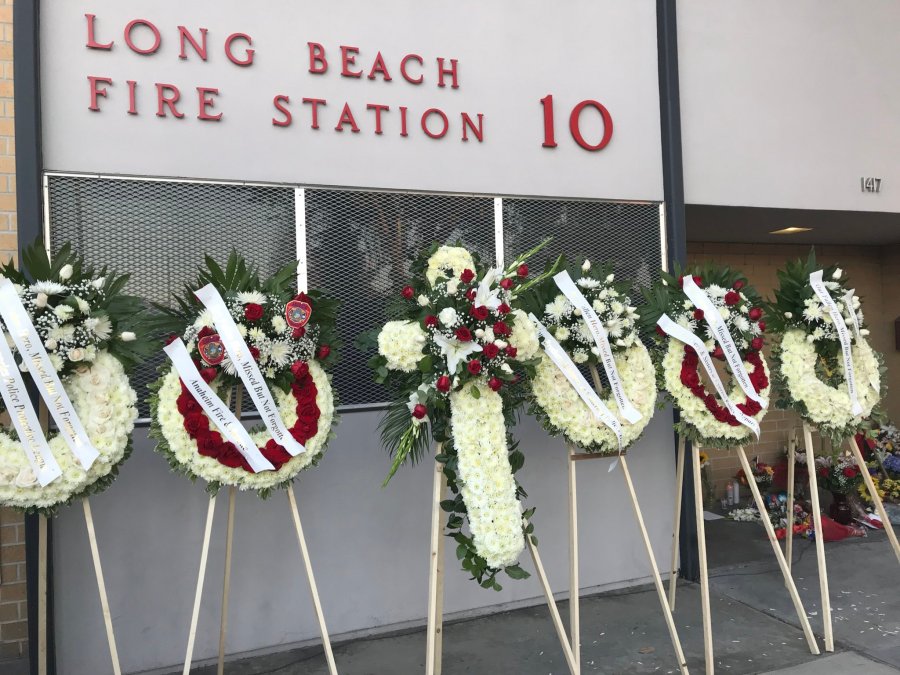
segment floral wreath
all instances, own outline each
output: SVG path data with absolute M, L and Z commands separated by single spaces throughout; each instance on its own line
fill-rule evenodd
M 0 505 L 51 515 L 61 506 L 88 495 L 99 493 L 111 485 L 132 448 L 131 433 L 138 414 L 136 394 L 129 384 L 127 372 L 150 353 L 151 343 L 144 338 L 143 307 L 140 299 L 122 293 L 129 276 L 88 267 L 67 243 L 52 257 L 39 241 L 22 253 L 20 270 L 11 261 L 0 269 L 0 276 L 10 280 L 35 329 L 91 444 L 100 453 L 88 469 L 84 469 L 62 436 L 56 433 L 47 435 L 48 446 L 61 471 L 58 477 L 42 488 L 14 431 L 0 428 Z M 22 362 L 14 342 L 3 334 L 17 361 Z M 0 398 L 0 413 L 6 407 Z
M 854 316 L 860 331 L 848 330 L 859 402 L 863 411 L 858 415 L 853 414 L 841 356 L 841 344 L 828 311 L 810 285 L 810 274 L 819 270 L 813 250 L 805 262 L 800 260 L 789 262 L 786 268 L 778 273 L 780 284 L 769 312 L 773 328 L 784 334 L 781 343 L 774 353 L 776 364 L 774 375 L 777 394 L 776 407 L 791 409 L 837 444 L 855 433 L 883 397 L 882 357 L 871 348 L 866 339 L 870 332 L 865 327 L 860 298 L 848 289 L 847 280 L 840 268 L 831 265 L 823 270 L 824 287 L 842 314 L 846 325 L 852 326 Z
M 635 442 L 641 435 L 652 417 L 656 401 L 655 370 L 648 351 L 641 341 L 636 328 L 639 317 L 628 294 L 628 284 L 616 283 L 611 266 L 593 267 L 588 259 L 579 268 L 570 268 L 570 275 L 605 327 L 626 395 L 642 417 L 632 425 L 622 416 L 611 392 L 601 400 L 622 425 L 622 450 Z M 613 430 L 596 418 L 562 372 L 542 350 L 532 381 L 532 412 L 551 435 L 563 435 L 566 440 L 592 453 L 614 454 L 620 451 L 617 437 Z M 551 280 L 533 288 L 524 301 L 559 343 L 576 364 L 587 364 L 595 368 L 600 364 L 599 349 L 581 313 Z
M 739 355 L 753 390 L 766 403 L 770 388 L 768 365 L 762 352 L 766 327 L 761 299 L 743 276 L 728 268 L 708 267 L 674 275 L 663 271 L 660 281 L 645 292 L 646 308 L 643 313 L 647 327 L 655 326 L 656 346 L 653 354 L 657 369 L 658 386 L 667 393 L 671 401 L 681 412 L 681 418 L 675 427 L 679 434 L 706 447 L 726 448 L 741 444 L 754 437 L 752 432 L 708 389 L 701 372 L 700 358 L 694 348 L 667 334 L 658 324 L 664 314 L 676 324 L 700 338 L 713 359 L 727 363 L 722 347 L 717 344 L 705 320 L 704 311 L 696 307 L 683 288 L 685 278 L 689 275 L 695 285 L 704 291 L 723 321 Z M 766 406 L 747 396 L 735 380 L 733 374 L 729 373 L 732 382 L 723 382 L 731 401 L 740 412 L 759 423 L 765 415 Z
M 515 421 L 515 410 L 525 401 L 518 372 L 530 365 L 539 348 L 536 330 L 523 311 L 516 309 L 515 296 L 544 277 L 525 283 L 529 270 L 524 261 L 544 244 L 517 259 L 507 270 L 490 269 L 464 247 L 434 245 L 412 262 L 412 280 L 403 289 L 388 315 L 406 317 L 360 338 L 360 349 L 379 349 L 370 361 L 377 382 L 386 383 L 396 395 L 381 424 L 382 442 L 394 458 L 385 485 L 403 462 L 423 459 L 433 441 L 441 446 L 435 459 L 444 465 L 443 471 L 454 497 L 440 504 L 450 514 L 446 530 L 458 542 L 457 555 L 463 567 L 482 587 L 502 590 L 495 577 L 502 568 L 514 580 L 530 576 L 516 563 L 534 526 L 528 521 L 534 509 L 522 512 L 519 498 L 526 496 L 513 475 L 524 465 L 524 456 L 507 430 Z M 462 532 L 467 520 L 470 534 Z
M 265 427 L 250 429 L 250 437 L 275 470 L 254 472 L 235 444 L 226 440 L 184 385 L 176 369 L 167 362 L 161 369 L 161 376 L 151 386 L 151 434 L 158 442 L 157 451 L 165 456 L 173 470 L 195 480 L 198 476 L 208 482 L 207 491 L 214 495 L 223 486 L 235 486 L 242 490 L 256 490 L 263 499 L 274 490 L 289 486 L 299 472 L 319 463 L 337 423 L 337 398 L 328 372 L 336 357 L 335 323 L 337 302 L 316 291 L 294 293 L 296 264 L 288 265 L 262 283 L 258 271 L 233 251 L 224 270 L 208 255 L 195 289 L 211 284 L 220 293 L 276 401 L 278 411 L 293 438 L 307 449 L 294 457 L 273 439 Z M 216 331 L 210 312 L 200 310 L 190 287 L 174 309 L 157 307 L 164 314 L 159 325 L 175 332 L 169 342 L 180 336 L 206 384 L 224 400 L 241 381 Z

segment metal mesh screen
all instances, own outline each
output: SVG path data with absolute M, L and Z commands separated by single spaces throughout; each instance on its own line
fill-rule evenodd
M 180 293 L 186 282 L 193 282 L 206 253 L 224 261 L 233 246 L 259 266 L 263 274 L 270 274 L 295 259 L 294 189 L 280 187 L 106 179 L 49 175 L 48 183 L 51 246 L 55 251 L 67 241 L 92 264 L 130 273 L 127 292 L 161 304 L 170 304 L 173 293 Z M 146 385 L 157 378 L 157 369 L 165 356 L 160 352 L 153 360 L 138 367 L 132 375 L 132 383 L 141 400 L 147 395 Z M 150 416 L 148 406 L 142 401 L 139 414 L 143 418 Z M 243 409 L 253 410 L 248 396 Z
M 194 278 L 205 253 L 224 259 L 234 245 L 266 275 L 296 259 L 295 190 L 289 187 L 62 176 L 47 175 L 51 246 L 56 249 L 68 240 L 91 263 L 130 272 L 129 292 L 163 304 Z M 356 335 L 384 323 L 386 306 L 408 277 L 410 257 L 433 242 L 462 243 L 488 261 L 495 261 L 494 200 L 490 197 L 326 189 L 305 189 L 306 236 L 309 285 L 342 300 L 338 326 L 343 343 L 342 358 L 335 370 L 334 382 L 344 406 L 371 406 L 387 399 L 382 388 L 373 382 L 366 363 L 370 355 L 358 352 L 353 345 Z M 516 198 L 503 199 L 504 254 L 507 261 L 552 234 L 554 240 L 531 265 L 535 270 L 560 253 L 614 263 L 618 275 L 647 285 L 656 279 L 661 263 L 659 204 Z M 164 357 L 160 356 L 136 370 L 132 383 L 142 396 Z M 252 411 L 252 404 L 245 398 L 245 411 Z M 146 418 L 149 410 L 142 404 L 141 415 Z
M 372 381 L 372 375 L 366 364 L 371 355 L 360 353 L 352 344 L 358 334 L 384 324 L 387 304 L 400 290 L 408 278 L 410 258 L 435 241 L 450 243 L 460 241 L 471 250 L 478 252 L 485 261 L 494 261 L 494 212 L 492 198 L 420 194 L 326 190 L 306 190 L 307 249 L 310 287 L 323 289 L 341 300 L 338 325 L 343 342 L 342 357 L 335 369 L 335 379 L 343 405 L 363 405 L 387 400 L 383 388 Z

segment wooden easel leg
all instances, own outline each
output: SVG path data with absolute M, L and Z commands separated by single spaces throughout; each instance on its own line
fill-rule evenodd
M 577 500 L 577 480 L 576 463 L 571 459 L 575 452 L 575 448 L 569 444 L 568 479 L 569 503 L 569 541 L 570 583 L 569 594 L 570 616 L 570 635 L 573 658 L 576 665 L 576 675 L 580 672 L 580 593 L 578 537 Z
M 816 640 L 811 628 L 798 592 L 793 580 L 790 575 L 783 553 L 775 535 L 773 526 L 767 515 L 767 509 L 755 480 L 749 480 L 748 483 L 762 518 L 761 519 L 788 587 L 797 615 L 812 654 L 820 654 Z M 750 465 L 743 447 L 738 445 L 738 455 L 745 473 L 748 477 L 753 475 Z
M 38 659 L 37 670 L 39 675 L 47 675 L 48 669 L 47 618 L 47 612 L 48 550 L 48 525 L 46 517 L 41 513 L 39 520 L 38 605 Z
M 668 601 L 670 611 L 674 611 L 679 563 L 679 547 L 680 527 L 685 457 L 685 442 L 683 437 L 679 436 L 676 472 L 676 487 L 671 562 Z
M 806 452 L 806 459 L 809 478 L 813 525 L 815 532 L 815 545 L 817 558 L 825 643 L 825 652 L 834 652 L 834 643 L 827 569 L 825 557 L 820 504 L 817 482 L 813 442 L 809 425 L 804 423 L 803 430 Z M 788 574 L 790 574 L 790 566 L 788 566 Z
M 679 670 L 683 675 L 687 675 L 688 671 L 684 654 L 670 608 L 667 602 L 666 594 L 639 504 L 624 454 L 620 459 L 624 476 L 640 531 L 650 562 L 653 579 L 679 666 Z
M 447 490 L 447 483 L 443 473 L 443 464 L 435 462 L 433 478 L 433 497 L 432 504 L 429 572 L 429 587 L 426 644 L 426 675 L 440 675 L 442 668 L 443 581 L 444 571 L 444 538 L 441 520 L 442 514 L 440 503 L 445 497 Z M 442 446 L 438 443 L 435 454 L 440 454 Z
M 526 543 L 532 558 L 536 572 L 545 595 L 553 624 L 556 630 L 571 675 L 578 675 L 579 667 L 575 660 L 569 640 L 567 636 L 544 568 L 536 546 L 532 542 L 530 537 L 526 535 Z
M 788 463 L 787 488 L 787 501 L 786 505 L 787 521 L 785 544 L 785 556 L 789 572 L 791 571 L 792 565 L 793 539 L 794 499 L 795 480 L 796 442 L 794 438 L 789 439 L 787 463 Z
M 886 533 L 899 563 L 900 563 L 900 545 L 896 534 L 885 509 L 882 500 L 875 487 L 860 450 L 853 437 L 850 437 L 849 443 L 874 505 L 878 514 L 882 521 Z
M 216 496 L 212 496 L 209 501 L 207 516 L 201 553 L 201 557 L 192 615 L 185 661 L 182 675 L 188 675 L 191 667 L 195 640 L 196 636 L 202 592 L 205 576 L 216 500 Z
M 337 671 L 330 641 L 316 585 L 305 539 L 303 532 L 295 496 L 292 488 L 288 487 L 287 492 L 300 550 L 305 567 L 311 595 L 319 627 L 330 675 L 337 675 Z
M 701 470 L 700 465 L 700 446 L 696 442 L 693 446 L 692 467 L 696 524 L 699 554 L 702 618 L 703 616 L 705 672 L 709 675 L 713 675 L 715 666 L 712 636 L 710 599 L 703 502 Z
M 121 675 L 121 671 L 107 594 L 101 563 L 89 499 L 85 497 L 82 501 L 88 535 L 99 593 L 112 664 L 114 675 Z
M 219 642 L 218 663 L 218 675 L 224 675 L 225 647 L 227 631 L 232 555 L 236 487 L 232 485 L 229 489 L 228 514 L 226 540 L 225 564 Z

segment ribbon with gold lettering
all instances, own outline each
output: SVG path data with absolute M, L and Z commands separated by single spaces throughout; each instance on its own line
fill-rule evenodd
M 15 360 L 4 336 L 0 331 L 0 393 L 25 454 L 40 485 L 44 487 L 61 475 L 61 470 L 48 445 Z
M 82 424 L 30 319 L 18 296 L 12 283 L 4 277 L 0 282 L 0 317 L 4 322 L 37 388 L 67 445 L 85 469 L 89 469 L 100 453 L 92 445 Z
M 235 367 L 237 373 L 273 439 L 293 456 L 305 452 L 305 447 L 293 437 L 279 414 L 276 402 L 237 327 L 222 297 L 213 285 L 209 284 L 194 293 L 209 312 L 227 353 Z

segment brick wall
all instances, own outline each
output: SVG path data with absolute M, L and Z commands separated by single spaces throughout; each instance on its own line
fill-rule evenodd
M 863 300 L 863 308 L 871 333 L 871 345 L 884 355 L 889 371 L 889 393 L 886 401 L 887 409 L 893 420 L 900 422 L 900 354 L 894 347 L 893 321 L 900 315 L 900 294 L 891 288 L 900 281 L 900 245 L 885 247 L 843 246 L 816 246 L 817 257 L 824 265 L 839 263 Z M 733 244 L 688 242 L 688 263 L 699 264 L 707 261 L 741 270 L 763 297 L 772 298 L 778 282 L 776 273 L 788 260 L 808 256 L 809 248 L 804 245 Z M 751 457 L 758 455 L 762 461 L 777 465 L 787 447 L 787 441 L 795 428 L 801 441 L 799 417 L 790 412 L 771 410 L 762 422 L 760 442 L 744 447 Z M 739 470 L 739 461 L 734 451 L 711 451 L 710 472 L 718 495 L 724 494 L 726 484 Z
M 22 656 L 27 652 L 27 621 L 26 617 L 24 521 L 20 513 L 0 508 L 0 660 Z M 14 113 L 13 88 L 13 47 L 12 0 L 0 0 L 0 263 L 16 255 L 17 248 L 16 225 Z

